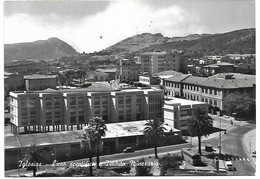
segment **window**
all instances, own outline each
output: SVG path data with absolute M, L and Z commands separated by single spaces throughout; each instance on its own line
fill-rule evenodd
M 121 114 L 124 113 L 124 109 L 123 106 L 119 106 L 118 108 L 118 112 Z
M 60 98 L 59 97 L 55 97 L 54 100 L 54 105 L 60 105 Z
M 126 104 L 130 104 L 131 102 L 131 96 L 126 96 Z
M 94 108 L 94 113 L 95 115 L 100 114 L 100 108 L 101 107 L 97 106 L 95 107 Z
M 106 122 L 108 121 L 108 115 L 103 115 L 102 119 Z
M 212 94 L 212 89 L 209 89 L 209 94 Z
M 76 116 L 71 116 L 70 119 L 71 124 L 76 124 Z
M 83 97 L 79 97 L 78 99 L 78 103 L 79 105 L 83 105 L 84 103 L 84 98 Z
M 70 115 L 75 115 L 76 113 L 76 109 L 77 108 L 73 107 L 71 108 L 70 109 Z
M 209 104 L 212 105 L 212 99 L 209 99 Z
M 217 100 L 214 100 L 214 105 L 217 106 Z
M 131 105 L 127 105 L 126 108 L 126 113 L 131 113 Z
M 55 107 L 54 110 L 54 114 L 60 114 L 60 108 L 59 107 Z
M 181 110 L 180 112 L 180 116 L 185 116 L 187 115 L 191 116 L 192 114 L 192 110 L 191 109 L 187 109 L 185 110 Z
M 36 99 L 34 98 L 30 98 L 29 102 L 30 106 L 31 107 L 35 107 L 36 105 Z
M 94 105 L 100 105 L 100 97 L 94 97 Z
M 51 106 L 52 105 L 52 101 L 51 98 L 46 98 L 45 103 L 46 106 Z
M 136 98 L 136 103 L 141 103 L 141 95 L 137 95 Z
M 70 105 L 76 105 L 76 98 L 75 97 L 71 97 L 70 100 Z
M 46 117 L 46 125 L 52 125 L 52 117 Z
M 107 96 L 103 96 L 102 99 L 102 104 L 108 104 L 108 97 Z
M 21 105 L 22 107 L 26 107 L 27 105 L 27 99 L 21 99 Z
M 202 93 L 204 93 L 204 88 L 202 88 Z
M 124 102 L 123 96 L 119 96 L 121 97 L 118 97 L 118 104 L 123 104 Z
M 46 115 L 51 115 L 52 113 L 52 108 L 46 108 Z
M 37 120 L 35 118 L 31 118 L 30 120 L 30 124 L 33 125 L 37 124 Z
M 34 107 L 35 108 L 30 108 L 30 115 L 36 115 L 36 108 Z
M 79 117 L 79 123 L 82 123 L 80 124 L 84 123 L 84 116 L 82 115 L 80 116 Z
M 82 106 L 78 107 L 78 112 L 79 114 L 83 114 L 84 112 L 84 108 L 85 107 Z
M 21 111 L 21 116 L 27 116 L 27 108 L 22 108 Z
M 119 115 L 119 122 L 123 122 L 124 120 L 124 115 L 120 114 L 122 115 Z
M 131 114 L 126 114 L 126 121 L 131 121 Z
M 108 112 L 108 106 L 103 106 L 102 108 L 102 112 L 103 114 L 107 114 Z
M 217 95 L 217 90 L 214 90 L 214 95 Z
M 206 98 L 205 97 L 205 102 L 208 103 L 208 99 Z

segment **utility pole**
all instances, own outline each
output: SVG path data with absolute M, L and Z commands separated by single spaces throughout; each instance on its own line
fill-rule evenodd
M 221 117 L 220 120 L 220 128 L 219 141 L 219 154 L 221 154 L 221 129 L 222 131 L 221 126 Z

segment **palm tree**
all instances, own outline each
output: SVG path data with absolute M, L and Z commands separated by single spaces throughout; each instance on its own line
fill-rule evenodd
M 93 174 L 92 157 L 93 141 L 95 137 L 95 132 L 94 128 L 90 127 L 92 126 L 88 126 L 84 129 L 85 133 L 78 137 L 78 139 L 81 139 L 80 144 L 81 148 L 83 151 L 84 155 L 86 155 L 86 150 L 88 151 L 89 157 L 89 168 L 90 176 L 94 175 Z
M 153 145 L 155 153 L 155 158 L 158 158 L 157 151 L 157 145 L 159 140 L 165 139 L 164 129 L 165 131 L 166 129 L 167 128 L 163 127 L 163 122 L 159 119 L 155 119 L 153 120 L 149 120 L 148 123 L 145 124 L 146 128 L 145 126 L 143 133 L 149 142 Z
M 36 177 L 37 168 L 39 168 L 45 161 L 45 159 L 41 156 L 42 150 L 38 147 L 39 146 L 34 144 L 29 147 L 25 149 L 27 150 L 25 152 L 22 160 L 31 164 L 32 164 L 31 166 L 27 166 L 27 171 L 32 170 L 33 172 L 33 176 Z
M 198 152 L 201 156 L 201 136 L 205 135 L 209 135 L 211 133 L 213 122 L 212 118 L 209 115 L 208 117 L 208 113 L 207 109 L 206 109 L 202 107 L 198 107 L 193 110 L 193 115 L 190 121 L 189 122 L 188 130 L 190 134 L 192 137 L 197 136 L 198 138 L 198 146 L 199 144 L 198 150 Z
M 103 120 L 99 117 L 93 117 L 90 121 L 89 125 L 93 127 L 95 131 L 95 140 L 93 141 L 93 145 L 94 144 L 96 149 L 96 153 L 97 157 L 96 158 L 97 168 L 100 168 L 99 164 L 100 162 L 99 158 L 100 152 L 100 148 L 102 144 L 101 139 L 101 137 L 104 137 L 106 133 L 104 132 L 108 129 L 107 128 L 105 124 L 105 121 Z

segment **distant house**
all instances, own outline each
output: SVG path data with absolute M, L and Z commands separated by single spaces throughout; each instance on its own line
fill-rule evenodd
M 50 88 L 55 89 L 58 84 L 58 76 L 56 75 L 43 75 L 36 74 L 32 75 L 26 75 L 24 76 L 25 84 L 26 91 L 37 90 L 44 90 L 48 88 Z
M 219 62 L 221 63 L 217 63 L 204 66 L 202 68 L 206 74 L 211 75 L 217 74 L 220 73 L 232 73 L 236 72 L 236 70 L 237 66 L 233 64 L 224 62 Z
M 107 73 L 101 72 L 94 71 L 86 73 L 85 79 L 88 81 L 107 81 L 109 79 L 109 75 Z
M 117 67 L 116 74 L 116 78 L 119 82 L 128 81 L 138 81 L 139 79 L 140 67 L 141 67 L 139 63 L 138 65 L 134 60 L 126 59 L 121 59 L 120 62 L 119 66 Z
M 10 91 L 13 91 L 20 90 L 24 89 L 24 76 L 17 73 L 10 73 L 5 71 L 4 74 L 4 88 L 5 96 L 7 96 Z
M 108 79 L 111 80 L 115 80 L 116 69 L 114 68 L 112 69 L 97 69 L 94 71 L 98 72 L 102 72 L 108 74 Z
M 147 85 L 155 85 L 160 84 L 160 82 L 159 77 L 154 76 L 150 75 L 139 75 L 139 83 L 141 83 Z

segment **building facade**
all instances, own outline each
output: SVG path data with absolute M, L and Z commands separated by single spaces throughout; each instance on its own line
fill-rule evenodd
M 55 131 L 73 130 L 73 126 L 77 126 L 77 129 L 81 129 L 83 125 L 88 124 L 90 119 L 95 116 L 101 116 L 106 123 L 126 122 L 131 121 L 144 120 L 156 118 L 162 118 L 163 114 L 162 108 L 164 95 L 163 90 L 147 88 L 149 89 L 130 89 L 105 92 L 79 92 L 75 91 L 71 92 L 53 91 L 45 92 L 47 91 L 33 92 L 10 92 L 10 111 L 11 115 L 10 119 L 11 125 L 11 133 L 18 134 L 21 130 L 28 131 L 36 131 L 43 132 L 50 131 L 50 125 L 54 132 Z
M 35 90 L 44 90 L 48 88 L 50 88 L 55 89 L 58 83 L 58 77 L 55 75 L 26 75 L 24 76 L 25 84 L 26 91 Z
M 133 81 L 137 81 L 139 80 L 139 76 L 138 76 L 140 72 L 140 64 L 138 64 L 133 60 L 125 59 L 121 59 L 118 66 L 116 70 L 116 79 L 120 82 Z
M 202 107 L 208 110 L 208 104 L 204 102 L 200 102 L 189 100 L 177 98 L 173 98 L 175 99 L 166 99 L 164 102 L 164 108 L 163 106 L 164 112 L 164 119 L 165 123 L 169 125 L 172 128 L 179 129 L 177 130 L 183 131 L 187 130 L 189 125 L 189 120 L 192 118 L 193 114 L 193 110 L 197 107 Z
M 139 54 L 139 56 L 141 64 L 141 72 L 146 72 L 151 75 L 167 70 L 172 70 L 180 72 L 187 73 L 187 60 L 184 59 L 180 53 L 166 52 L 145 52 L 147 53 L 143 53 Z
M 235 73 L 236 71 L 237 66 L 233 64 L 224 62 L 220 63 L 219 63 L 207 65 L 202 67 L 202 70 L 204 70 L 204 74 L 207 74 L 208 76 L 213 75 L 220 73 Z
M 201 77 L 189 76 L 186 78 L 182 78 L 172 77 L 164 80 L 165 87 L 166 93 L 168 97 L 173 97 L 178 95 L 176 94 L 182 94 L 179 96 L 191 100 L 204 102 L 217 107 L 221 110 L 226 110 L 225 97 L 230 94 L 236 93 L 237 92 L 241 94 L 245 94 L 253 98 L 254 98 L 255 94 L 255 83 L 256 83 L 254 75 L 248 75 L 237 73 L 220 73 L 207 78 L 205 77 Z

